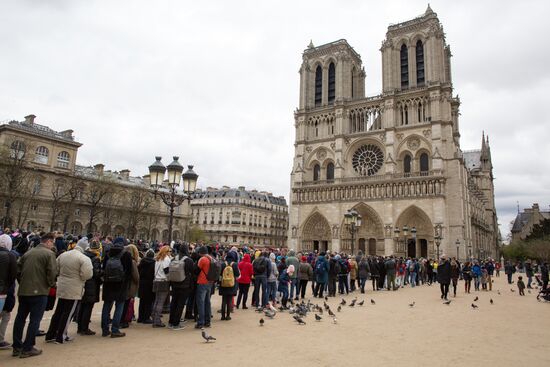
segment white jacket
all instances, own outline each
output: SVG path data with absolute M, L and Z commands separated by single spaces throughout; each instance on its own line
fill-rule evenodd
M 58 276 L 57 283 L 57 297 L 62 299 L 77 300 L 81 300 L 84 290 L 84 283 L 93 276 L 93 267 L 90 258 L 83 254 L 82 248 L 76 247 L 73 250 L 67 251 L 61 254 L 57 259 Z

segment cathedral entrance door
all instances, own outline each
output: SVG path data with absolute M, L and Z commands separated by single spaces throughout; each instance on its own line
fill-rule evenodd
M 313 250 L 319 252 L 319 241 L 314 240 L 313 243 Z
M 322 252 L 326 252 L 328 249 L 328 241 L 321 241 L 321 250 Z
M 407 256 L 412 258 L 416 258 L 416 240 L 414 239 L 410 239 L 408 240 L 407 251 Z
M 364 238 L 360 238 L 358 242 L 359 244 L 359 250 L 364 254 L 366 253 L 365 240 Z
M 421 239 L 419 240 L 420 244 L 420 249 L 421 257 L 426 258 L 428 257 L 428 247 L 427 240 L 425 239 Z
M 368 244 L 368 254 L 372 256 L 374 256 L 377 254 L 376 247 L 377 247 L 376 243 L 376 239 L 372 238 L 370 238 Z

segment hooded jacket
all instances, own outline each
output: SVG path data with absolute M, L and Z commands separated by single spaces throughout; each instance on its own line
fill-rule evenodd
M 293 265 L 295 269 L 298 269 L 300 264 L 300 262 L 299 261 L 295 255 L 295 251 L 294 250 L 290 250 L 292 251 L 289 251 L 289 255 L 287 259 L 286 258 L 286 263 L 287 267 L 291 265 Z M 289 275 L 291 279 L 296 279 L 297 277 L 297 271 L 296 271 L 291 275 Z
M 65 252 L 57 258 L 58 277 L 57 282 L 57 297 L 63 299 L 76 300 L 80 300 L 84 292 L 84 283 L 93 276 L 93 268 L 92 263 L 89 257 L 83 254 L 83 250 L 79 247 L 75 247 L 75 249 Z
M 240 272 L 240 277 L 238 277 L 237 282 L 241 284 L 250 284 L 251 282 L 251 278 L 253 274 L 253 267 L 251 262 L 250 255 L 246 253 L 241 261 L 238 265 L 238 268 Z
M 6 295 L 8 291 L 12 286 L 15 282 L 16 277 L 17 273 L 17 264 L 16 257 L 11 251 L 12 245 L 12 241 L 9 235 L 3 234 L 0 237 L 0 295 Z
M 268 282 L 271 283 L 277 282 L 278 277 L 279 275 L 279 271 L 275 260 L 276 258 L 274 253 L 271 253 L 269 257 L 269 259 L 271 263 L 271 270 L 270 274 L 268 278 Z

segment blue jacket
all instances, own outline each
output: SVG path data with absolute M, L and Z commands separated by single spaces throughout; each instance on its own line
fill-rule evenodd
M 479 277 L 480 277 L 482 273 L 480 265 L 477 265 L 477 264 L 472 267 L 472 271 L 474 275 L 474 276 Z
M 328 281 L 329 264 L 326 260 L 324 256 L 319 256 L 316 261 L 314 269 L 315 276 L 316 278 L 316 282 L 321 283 L 327 283 Z
M 284 289 L 288 290 L 288 285 L 290 281 L 290 277 L 287 272 L 287 269 L 285 269 L 280 273 L 279 278 L 279 282 L 278 289 L 279 291 L 283 291 Z

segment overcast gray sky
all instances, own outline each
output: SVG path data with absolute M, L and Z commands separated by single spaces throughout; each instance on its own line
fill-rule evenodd
M 381 58 L 379 49 L 389 24 L 410 19 L 425 12 L 426 1 L 216 1 L 60 1 L 1 0 L 0 5 L 0 121 L 23 118 L 27 114 L 36 114 L 38 122 L 57 130 L 72 129 L 83 146 L 79 151 L 78 164 L 89 165 L 104 162 L 109 170 L 131 169 L 133 175 L 144 175 L 156 155 L 162 155 L 166 165 L 172 155 L 180 155 L 182 164 L 195 164 L 200 187 L 227 185 L 261 189 L 288 197 L 290 172 L 294 147 L 293 112 L 298 103 L 299 69 L 302 53 L 311 38 L 316 45 L 344 38 L 361 54 L 367 75 L 366 89 L 369 96 L 381 91 Z M 543 111 L 550 106 L 550 52 L 548 46 L 550 1 L 431 1 L 431 6 L 443 24 L 453 54 L 452 69 L 455 91 L 461 98 L 461 147 L 465 150 L 480 148 L 482 129 L 489 135 L 494 167 L 497 209 L 502 232 L 506 234 L 519 205 L 523 208 L 536 201 L 547 210 L 550 203 L 550 174 L 549 113 Z

